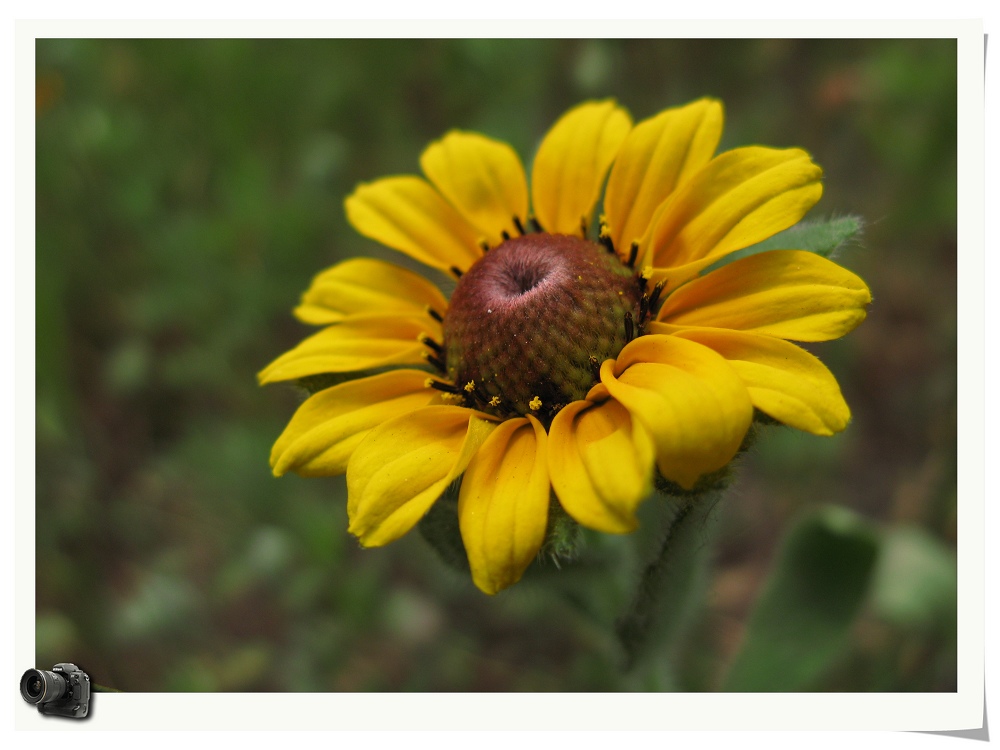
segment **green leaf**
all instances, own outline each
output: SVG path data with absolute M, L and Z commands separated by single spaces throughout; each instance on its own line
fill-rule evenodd
M 539 553 L 540 556 L 550 559 L 558 569 L 562 562 L 571 562 L 579 557 L 582 540 L 582 534 L 580 526 L 565 511 L 553 493 L 550 498 L 550 504 L 546 537 Z
M 426 515 L 418 522 L 418 529 L 425 540 L 434 548 L 442 562 L 459 572 L 468 573 L 470 569 L 467 555 L 461 535 L 458 516 L 458 498 L 461 481 L 460 479 L 451 484 L 432 506 Z
M 730 254 L 715 264 L 706 269 L 705 273 L 739 259 L 767 251 L 781 249 L 804 250 L 829 258 L 838 250 L 861 233 L 864 223 L 860 216 L 847 216 L 838 218 L 801 222 L 757 244 Z
M 937 630 L 954 630 L 957 616 L 957 571 L 954 554 L 943 546 L 940 541 L 918 527 L 896 528 L 885 536 L 884 547 L 875 573 L 872 594 L 872 604 L 876 615 L 890 624 L 909 631 L 926 632 Z
M 723 689 L 729 691 L 799 691 L 814 688 L 822 675 L 834 662 L 845 646 L 851 625 L 865 599 L 879 551 L 879 538 L 875 529 L 859 516 L 843 508 L 827 507 L 806 515 L 787 534 L 774 567 L 750 618 L 743 645 L 732 666 Z

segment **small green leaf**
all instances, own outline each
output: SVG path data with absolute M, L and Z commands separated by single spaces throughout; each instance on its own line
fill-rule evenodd
M 563 509 L 560 503 L 553 494 L 550 500 L 548 523 L 546 538 L 538 555 L 549 558 L 558 568 L 561 563 L 574 561 L 579 555 L 582 540 L 581 527 Z
M 799 691 L 814 688 L 818 679 L 834 662 L 845 646 L 851 625 L 865 598 L 879 551 L 879 538 L 875 529 L 857 515 L 843 508 L 827 507 L 811 513 L 799 521 L 786 536 L 774 567 L 750 618 L 743 645 L 732 666 L 723 689 L 729 691 Z
M 445 564 L 460 572 L 469 573 L 468 558 L 461 535 L 457 509 L 460 480 L 452 483 L 438 499 L 427 514 L 419 521 L 418 528 L 422 536 L 434 549 Z
M 883 550 L 875 573 L 872 594 L 872 602 L 875 613 L 882 619 L 902 629 L 925 632 L 937 629 L 954 630 L 957 614 L 957 569 L 953 553 L 946 549 L 937 539 L 918 527 L 896 528 L 886 536 Z
M 801 222 L 757 244 L 730 254 L 707 269 L 706 273 L 736 260 L 771 250 L 804 250 L 829 258 L 838 250 L 861 233 L 864 223 L 860 216 L 847 216 L 831 219 Z

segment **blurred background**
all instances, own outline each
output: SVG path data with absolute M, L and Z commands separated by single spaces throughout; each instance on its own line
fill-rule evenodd
M 954 40 L 47 40 L 37 40 L 36 287 L 37 668 L 74 660 L 99 684 L 127 691 L 510 691 L 774 689 L 872 691 L 955 691 L 956 325 L 956 45 Z M 350 230 L 341 203 L 358 181 L 417 171 L 421 149 L 454 126 L 509 141 L 528 162 L 544 132 L 566 108 L 586 98 L 614 96 L 638 119 L 705 95 L 722 98 L 728 115 L 721 149 L 750 144 L 804 147 L 825 170 L 825 195 L 809 218 L 861 215 L 865 233 L 835 257 L 866 280 L 875 294 L 867 322 L 845 339 L 811 347 L 835 373 L 854 414 L 849 429 L 832 439 L 775 427 L 763 431 L 718 513 L 714 545 L 699 597 L 664 656 L 654 649 L 640 668 L 623 675 L 611 631 L 583 613 L 550 565 L 498 597 L 480 595 L 467 576 L 444 566 L 418 532 L 380 550 L 362 550 L 346 532 L 345 480 L 270 476 L 268 452 L 303 396 L 290 386 L 256 387 L 255 372 L 311 332 L 290 314 L 314 274 L 344 257 L 394 255 Z M 782 594 L 782 566 L 793 564 L 824 504 L 843 506 L 879 549 L 847 609 L 827 616 Z M 612 611 L 629 598 L 620 581 L 634 576 L 658 520 L 652 516 L 637 537 L 589 539 L 607 558 L 606 574 L 583 579 L 587 596 Z M 753 666 L 753 639 L 770 617 L 815 619 L 800 629 L 803 672 Z M 839 582 L 840 558 L 822 555 L 820 574 Z

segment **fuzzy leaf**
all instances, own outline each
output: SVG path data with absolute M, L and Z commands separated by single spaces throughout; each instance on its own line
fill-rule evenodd
M 857 238 L 863 230 L 864 222 L 860 216 L 848 216 L 837 218 L 801 222 L 761 242 L 728 255 L 704 271 L 703 275 L 717 268 L 736 260 L 770 250 L 783 249 L 805 250 L 829 259 L 839 249 L 851 240 Z
M 467 574 L 470 568 L 466 551 L 460 533 L 457 510 L 460 479 L 448 487 L 418 524 L 418 528 L 422 536 L 434 549 L 443 563 L 456 570 Z

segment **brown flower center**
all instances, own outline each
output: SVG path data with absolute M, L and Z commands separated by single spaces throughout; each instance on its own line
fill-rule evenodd
M 568 402 L 582 398 L 596 382 L 600 363 L 615 356 L 637 331 L 642 285 L 632 270 L 602 246 L 573 236 L 541 233 L 512 238 L 487 253 L 462 276 L 453 294 L 444 323 L 445 362 L 449 378 L 466 394 L 466 403 L 501 415 L 534 414 L 546 421 Z

